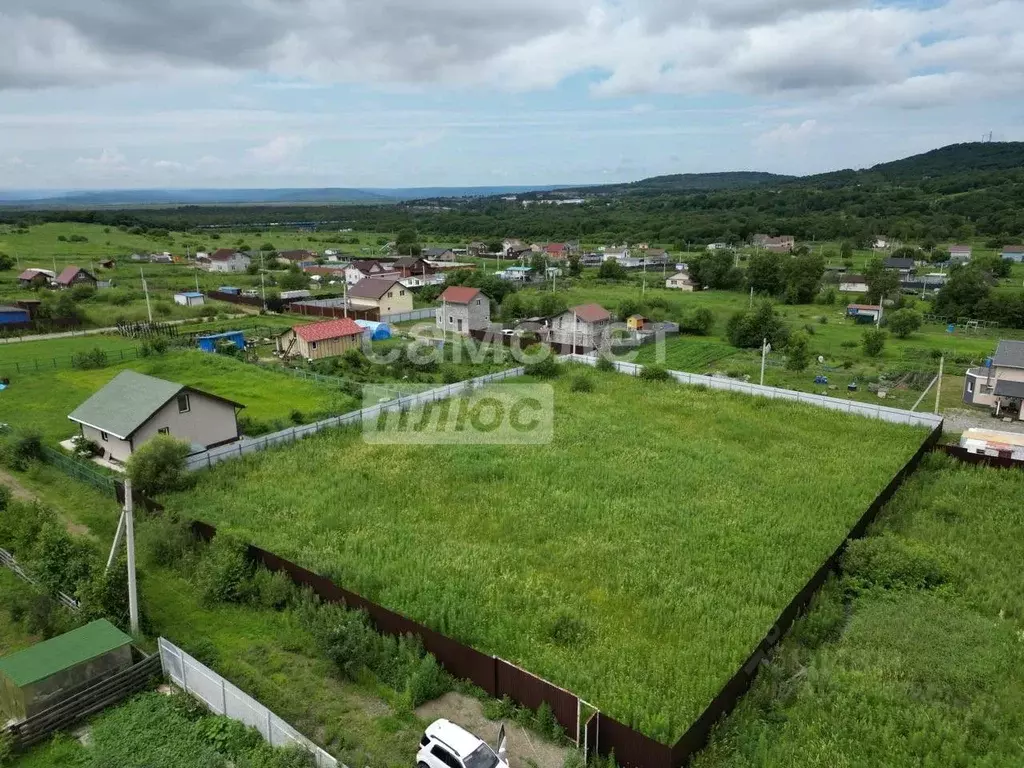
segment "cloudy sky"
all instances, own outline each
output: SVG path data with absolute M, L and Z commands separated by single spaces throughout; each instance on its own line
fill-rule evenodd
M 620 181 L 667 173 L 751 169 L 798 174 L 865 165 L 992 133 L 997 140 L 1024 140 L 1024 0 L 587 0 L 0 0 L 0 189 L 61 188 L 491 185 Z

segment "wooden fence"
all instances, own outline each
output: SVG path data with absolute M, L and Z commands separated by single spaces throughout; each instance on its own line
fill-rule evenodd
M 161 675 L 161 663 L 159 655 L 146 657 L 119 673 L 96 683 L 87 683 L 62 702 L 28 719 L 9 726 L 6 730 L 11 736 L 15 752 L 21 752 L 43 741 L 55 732 L 69 728 L 82 720 L 122 701 L 152 686 L 153 681 Z

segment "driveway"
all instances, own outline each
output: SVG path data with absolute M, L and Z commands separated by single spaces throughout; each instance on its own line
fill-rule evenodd
M 993 417 L 985 410 L 955 409 L 946 409 L 942 414 L 945 420 L 944 431 L 953 433 L 960 432 L 973 428 L 1024 434 L 1024 421 L 1013 419 L 1008 422 Z

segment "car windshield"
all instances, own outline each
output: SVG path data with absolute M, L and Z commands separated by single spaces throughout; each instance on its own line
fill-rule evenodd
M 498 764 L 498 758 L 492 749 L 487 744 L 483 743 L 464 759 L 465 768 L 495 768 Z

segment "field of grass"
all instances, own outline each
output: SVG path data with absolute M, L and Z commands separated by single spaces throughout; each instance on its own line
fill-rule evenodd
M 191 351 L 171 351 L 164 355 L 136 359 L 93 370 L 66 369 L 11 376 L 11 386 L 0 393 L 0 420 L 18 429 L 39 431 L 48 442 L 55 443 L 77 433 L 76 425 L 67 420 L 67 415 L 122 370 L 129 369 L 184 384 L 240 402 L 246 406 L 239 417 L 263 424 L 288 424 L 293 411 L 299 411 L 306 422 L 322 416 L 347 412 L 358 405 L 350 396 L 324 385 L 298 379 L 220 355 Z
M 889 504 L 871 534 L 847 556 L 844 581 L 827 592 L 787 640 L 736 712 L 722 725 L 708 750 L 694 764 L 700 768 L 745 768 L 792 765 L 820 768 L 839 766 L 1017 766 L 1024 756 L 1024 606 L 1018 566 L 1024 554 L 1024 518 L 1020 513 L 1020 499 L 1024 497 L 1024 472 L 968 467 L 934 454 Z
M 579 694 L 609 714 L 664 740 L 676 739 L 771 626 L 779 612 L 923 439 L 923 432 L 787 403 L 764 401 L 593 372 L 595 392 L 571 393 L 566 381 L 556 383 L 555 438 L 549 446 L 372 446 L 350 431 L 335 431 L 202 474 L 195 490 L 166 499 L 170 510 L 223 526 L 264 547 L 335 577 L 340 584 L 490 653 L 501 655 Z

